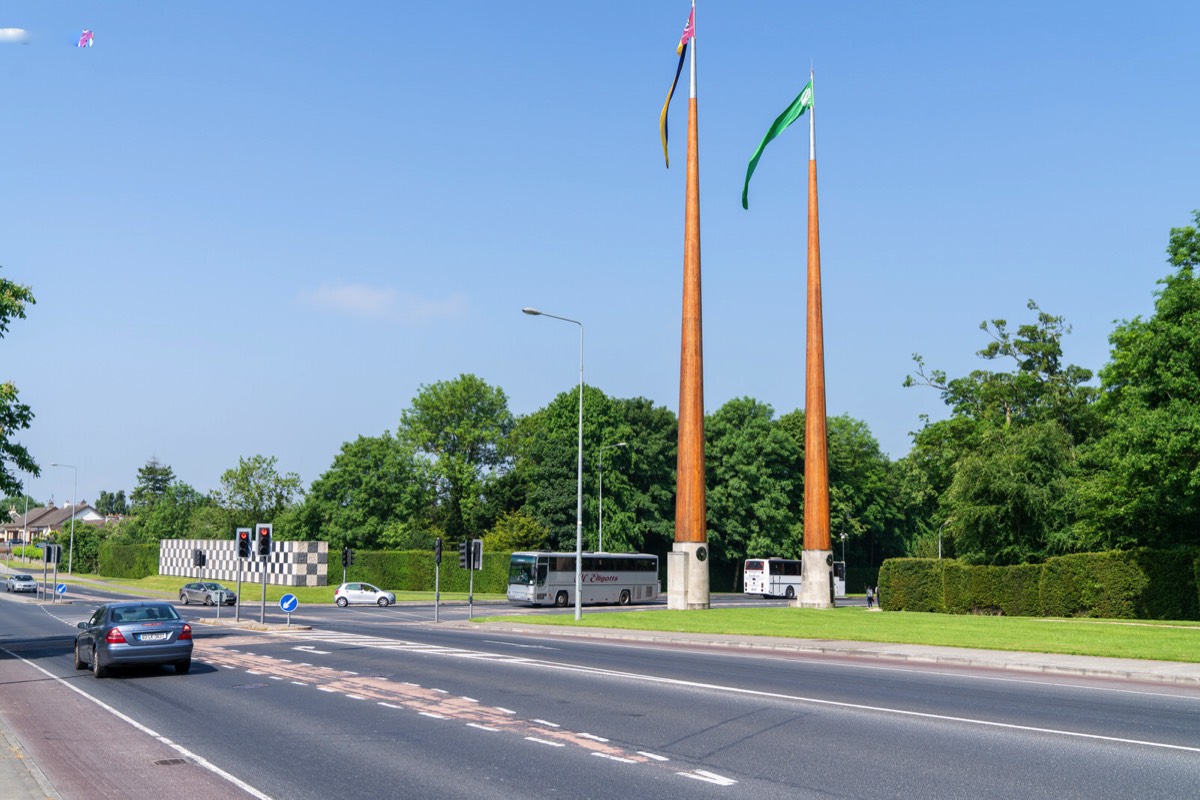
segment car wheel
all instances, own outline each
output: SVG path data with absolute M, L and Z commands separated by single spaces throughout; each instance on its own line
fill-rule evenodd
M 179 662 L 175 662 L 174 666 L 176 673 L 181 675 L 186 674 L 189 672 L 191 665 L 191 659 Z
M 88 668 L 88 663 L 81 658 L 79 643 L 76 641 L 74 648 L 74 666 L 76 670 L 82 670 Z
M 627 590 L 623 590 L 620 595 L 619 600 L 619 604 L 624 606 L 630 605 L 631 601 L 631 593 Z
M 185 593 L 180 593 L 180 599 L 181 603 L 185 606 L 189 604 L 189 596 Z
M 106 677 L 107 671 L 100 663 L 95 647 L 93 647 L 91 657 L 91 667 L 94 677 L 98 679 L 101 678 Z
M 791 600 L 795 598 L 795 590 L 793 586 L 788 586 L 786 591 L 786 595 L 785 595 L 788 600 Z
M 213 602 L 211 595 L 207 595 L 206 594 L 204 603 L 206 606 L 210 606 L 214 603 Z
M 336 601 L 337 606 L 344 608 L 348 605 L 348 600 L 344 597 L 338 597 Z
M 568 594 L 564 591 L 560 591 L 555 598 L 555 607 L 566 607 L 568 603 Z
M 389 604 L 389 600 L 385 597 L 380 597 L 377 604 L 381 607 L 387 607 Z

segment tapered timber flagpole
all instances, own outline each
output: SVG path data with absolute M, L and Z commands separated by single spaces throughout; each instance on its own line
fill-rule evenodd
M 697 100 L 695 21 L 695 2 L 680 45 L 691 39 L 690 78 L 686 183 L 679 415 L 675 536 L 674 547 L 668 558 L 668 607 L 672 609 L 707 609 L 710 603 L 706 513 L 702 340 L 702 322 Z
M 833 607 L 828 469 L 823 327 L 816 158 L 815 153 L 815 110 L 809 105 L 810 155 L 808 170 L 808 220 L 805 424 L 805 457 L 804 480 L 805 486 L 802 582 L 800 596 L 792 602 L 793 606 L 824 608 Z M 815 83 L 810 72 L 810 88 Z

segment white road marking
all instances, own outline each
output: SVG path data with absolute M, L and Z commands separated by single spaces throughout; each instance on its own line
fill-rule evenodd
M 566 744 L 547 740 L 536 737 L 529 736 L 524 739 L 537 743 L 555 747 L 564 747 Z
M 380 700 L 377 704 L 381 706 L 387 707 L 393 709 L 404 710 L 403 706 L 393 704 L 381 701 Z
M 493 707 L 494 710 L 507 714 L 514 715 L 517 713 L 513 710 L 501 707 Z
M 331 693 L 337 693 L 339 690 L 328 687 L 322 686 L 317 686 L 318 690 L 321 691 Z
M 359 700 L 363 700 L 367 698 L 357 695 L 351 694 L 346 694 L 345 696 L 350 699 Z
M 635 760 L 623 757 L 597 752 L 592 752 L 593 756 L 599 757 L 623 763 L 637 763 Z
M 666 757 L 649 752 L 645 751 L 635 751 L 640 755 L 644 756 L 653 760 L 663 762 L 671 760 Z
M 561 725 L 556 723 L 551 722 L 541 719 L 533 719 L 532 722 L 543 725 L 548 727 L 557 728 L 561 727 Z
M 420 715 L 432 718 L 439 719 L 447 719 L 447 717 L 443 715 L 432 712 L 419 712 Z
M 692 772 L 677 772 L 676 774 L 686 777 L 723 786 L 730 786 L 736 784 L 736 780 L 707 771 L 698 769 Z
M 609 739 L 584 732 L 577 734 L 582 738 L 593 740 L 599 742 L 609 742 Z
M 467 723 L 467 726 L 491 732 L 499 732 L 500 729 L 476 723 Z
M 461 696 L 460 699 L 466 702 L 475 703 L 479 702 L 478 700 L 470 697 L 465 696 Z
M 292 648 L 295 650 L 302 651 L 307 653 L 316 654 L 330 654 L 331 651 L 318 650 L 311 646 L 297 646 Z

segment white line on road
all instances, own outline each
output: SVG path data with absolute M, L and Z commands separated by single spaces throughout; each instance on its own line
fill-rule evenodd
M 491 732 L 499 732 L 500 729 L 476 723 L 467 723 L 467 726 Z
M 443 715 L 432 712 L 419 712 L 420 715 L 432 718 L 439 719 L 447 719 L 447 717 Z
M 635 760 L 627 758 L 599 752 L 592 752 L 593 756 L 599 757 L 623 763 L 637 763 Z
M 515 715 L 516 711 L 502 707 L 493 707 L 495 710 L 506 714 Z
M 593 740 L 599 742 L 609 742 L 610 740 L 606 738 L 595 735 L 586 732 L 582 732 L 577 734 L 582 738 Z
M 524 738 L 529 741 L 555 747 L 565 747 L 563 743 L 547 740 L 536 737 L 529 736 Z
M 677 772 L 676 774 L 686 777 L 723 786 L 730 786 L 736 784 L 736 780 L 707 771 L 698 769 L 692 772 Z
M 553 728 L 557 728 L 561 727 L 561 725 L 541 719 L 533 719 L 532 722 Z
M 645 751 L 635 751 L 640 755 L 644 756 L 653 760 L 663 762 L 671 760 L 666 757 L 649 752 Z

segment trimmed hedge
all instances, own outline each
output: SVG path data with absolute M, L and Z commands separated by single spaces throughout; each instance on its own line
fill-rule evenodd
M 938 559 L 926 559 L 907 558 L 886 560 L 879 570 L 879 591 L 881 608 L 888 610 L 900 610 L 934 612 L 945 612 L 943 582 L 943 561 Z
M 879 567 L 848 567 L 846 578 L 846 594 L 860 594 L 865 592 L 868 586 L 873 588 L 878 586 L 879 572 Z
M 1038 565 L 995 566 L 967 565 L 950 559 L 940 563 L 932 559 L 894 559 L 886 561 L 880 571 L 880 589 L 887 610 L 933 611 L 1021 616 L 1088 617 L 1119 619 L 1200 619 L 1200 554 L 1195 551 L 1161 551 L 1142 549 L 1058 556 Z
M 347 581 L 366 581 L 391 591 L 433 591 L 435 580 L 434 556 L 432 551 L 355 551 L 355 565 L 347 569 Z M 478 593 L 506 594 L 510 552 L 484 551 L 482 569 L 474 573 L 474 591 Z M 440 573 L 440 590 L 444 592 L 467 592 L 469 587 L 469 572 L 459 568 L 457 551 L 447 551 L 443 555 Z M 340 584 L 340 573 L 331 563 L 329 583 L 334 586 Z
M 142 544 L 117 544 L 102 542 L 99 546 L 96 570 L 97 574 L 115 578 L 137 579 L 158 574 L 160 547 L 158 543 Z

